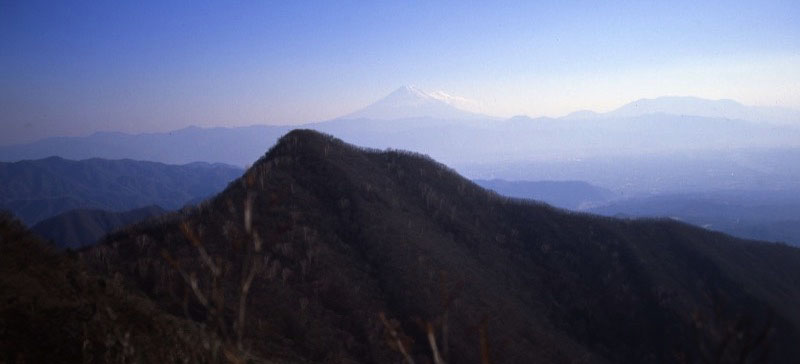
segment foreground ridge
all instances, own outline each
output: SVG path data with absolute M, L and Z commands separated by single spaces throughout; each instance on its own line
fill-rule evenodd
M 798 354 L 800 319 L 793 307 L 800 302 L 800 254 L 796 249 L 774 244 L 750 242 L 667 220 L 633 221 L 570 213 L 537 203 L 507 199 L 483 189 L 427 157 L 410 152 L 365 150 L 312 130 L 296 130 L 287 134 L 242 176 L 218 196 L 196 208 L 110 235 L 102 244 L 81 252 L 82 258 L 101 274 L 118 274 L 159 303 L 166 312 L 203 322 L 214 316 L 223 321 L 221 327 L 244 321 L 242 346 L 262 356 L 278 355 L 320 362 L 397 362 L 405 356 L 419 360 L 431 357 L 433 346 L 443 361 L 480 363 L 482 357 L 495 362 L 613 362 L 729 360 L 742 357 L 754 361 L 768 354 L 771 362 L 789 362 Z M 222 293 L 218 306 L 205 305 L 192 290 L 212 290 L 219 284 Z M 254 271 L 245 301 L 247 320 L 239 320 L 241 284 Z M 259 252 L 249 248 L 255 238 L 264 246 Z

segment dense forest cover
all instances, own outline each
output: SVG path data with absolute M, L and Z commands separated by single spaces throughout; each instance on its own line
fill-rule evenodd
M 229 362 L 240 359 L 256 363 L 269 362 L 239 350 L 232 344 L 201 325 L 166 312 L 140 292 L 127 286 L 121 276 L 106 276 L 89 271 L 75 255 L 58 252 L 31 233 L 17 220 L 7 213 L 1 213 L 0 218 L 0 317 L 0 363 L 206 363 Z
M 237 181 L 215 198 L 195 208 L 115 233 L 79 255 L 100 274 L 121 277 L 126 283 L 148 294 L 164 311 L 202 323 L 240 347 L 264 357 L 293 355 L 315 362 L 400 362 L 405 357 L 419 361 L 532 363 L 537 362 L 647 362 L 752 361 L 791 362 L 798 354 L 800 316 L 794 308 L 800 300 L 800 251 L 788 246 L 747 241 L 668 220 L 633 221 L 570 213 L 541 204 L 505 198 L 485 190 L 425 156 L 407 152 L 363 150 L 318 132 L 299 130 L 288 134 Z

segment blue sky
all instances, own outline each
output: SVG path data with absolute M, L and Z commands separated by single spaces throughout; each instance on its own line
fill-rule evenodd
M 603 2 L 591 1 L 447 2 L 249 1 L 243 2 L 161 1 L 123 2 L 0 0 L 0 117 L 6 131 L 0 138 L 0 144 L 22 142 L 53 135 L 84 135 L 101 129 L 134 132 L 164 131 L 188 126 L 283 124 L 323 120 L 348 113 L 408 83 L 425 90 L 441 90 L 477 101 L 484 113 L 502 116 L 519 114 L 557 116 L 579 109 L 610 110 L 636 98 L 677 95 L 735 99 L 746 104 L 800 107 L 800 1 L 659 1 Z

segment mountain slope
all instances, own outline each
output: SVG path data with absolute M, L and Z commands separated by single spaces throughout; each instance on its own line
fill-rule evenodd
M 190 321 L 178 318 L 165 312 L 139 292 L 122 285 L 120 280 L 90 272 L 75 257 L 57 253 L 25 229 L 22 224 L 6 213 L 0 213 L 0 363 L 170 363 L 181 362 L 204 363 L 220 363 L 244 356 L 228 343 L 219 342 L 218 338 Z M 251 357 L 253 363 L 267 363 L 260 358 Z M 230 356 L 224 361 L 223 352 Z
M 316 362 L 399 362 L 402 357 L 395 349 L 399 342 L 419 360 L 430 354 L 425 331 L 431 330 L 448 362 L 478 363 L 484 347 L 494 362 L 513 363 L 548 362 L 641 362 L 717 360 L 728 361 L 743 356 L 752 359 L 768 353 L 771 362 L 791 362 L 798 356 L 800 285 L 800 251 L 785 246 L 744 241 L 671 221 L 627 221 L 566 213 L 546 206 L 509 200 L 481 188 L 434 161 L 413 153 L 366 151 L 313 131 L 292 131 L 221 195 L 184 214 L 117 232 L 80 255 L 101 273 L 119 274 L 151 295 L 166 309 L 202 320 L 215 311 L 191 298 L 187 282 L 200 289 L 224 282 L 224 297 L 233 297 L 252 267 L 259 267 L 249 288 L 246 328 L 247 345 L 260 354 L 269 343 L 280 343 Z M 242 304 L 223 298 L 223 322 Z M 252 249 L 251 239 L 263 243 L 262 251 Z M 386 330 L 382 312 L 394 330 Z
M 235 167 L 221 164 L 193 163 L 179 166 L 150 162 L 127 160 L 109 160 L 95 159 L 75 161 L 52 157 L 47 159 L 0 164 L 0 209 L 10 210 L 29 226 L 47 218 L 72 209 L 85 208 L 122 211 L 154 204 L 166 209 L 177 209 L 190 201 L 211 196 L 221 190 L 232 180 L 241 175 L 241 170 Z
M 52 242 L 59 248 L 79 248 L 83 246 L 92 244 L 107 234 L 119 228 L 153 217 L 165 214 L 166 210 L 154 205 L 122 212 L 115 212 L 93 209 L 81 209 L 71 210 L 44 220 L 30 228 L 42 237 Z

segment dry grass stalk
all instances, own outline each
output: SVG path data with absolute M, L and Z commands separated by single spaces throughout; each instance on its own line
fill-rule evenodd
M 388 320 L 382 311 L 379 315 L 382 322 L 394 341 L 394 343 L 398 350 L 405 359 L 406 363 L 411 364 L 415 363 L 413 359 L 408 352 L 395 327 Z
M 245 253 L 241 263 L 241 278 L 238 289 L 238 303 L 233 307 L 235 320 L 232 324 L 227 324 L 224 313 L 226 308 L 223 271 L 221 260 L 216 263 L 205 247 L 202 241 L 193 230 L 188 222 L 184 222 L 180 227 L 182 234 L 197 251 L 202 263 L 210 272 L 211 282 L 207 285 L 201 285 L 195 272 L 187 272 L 168 251 L 162 249 L 162 255 L 173 268 L 177 270 L 199 303 L 203 306 L 207 313 L 207 322 L 225 342 L 234 343 L 238 352 L 227 350 L 223 353 L 228 362 L 245 362 L 248 356 L 244 351 L 244 336 L 246 319 L 247 299 L 254 280 L 261 266 L 261 259 L 260 255 L 263 243 L 253 226 L 253 206 L 256 194 L 249 192 L 244 202 L 244 227 L 250 241 L 244 244 Z M 188 314 L 188 295 L 184 297 L 184 311 Z M 235 333 L 235 337 L 231 337 L 230 332 Z
M 434 328 L 432 324 L 428 322 L 426 326 L 427 336 L 432 353 L 433 357 L 434 364 L 444 364 L 444 361 L 441 356 L 437 347 L 435 333 Z
M 481 364 L 491 364 L 489 352 L 488 327 L 488 317 L 484 317 L 479 326 L 480 347 L 481 353 Z

